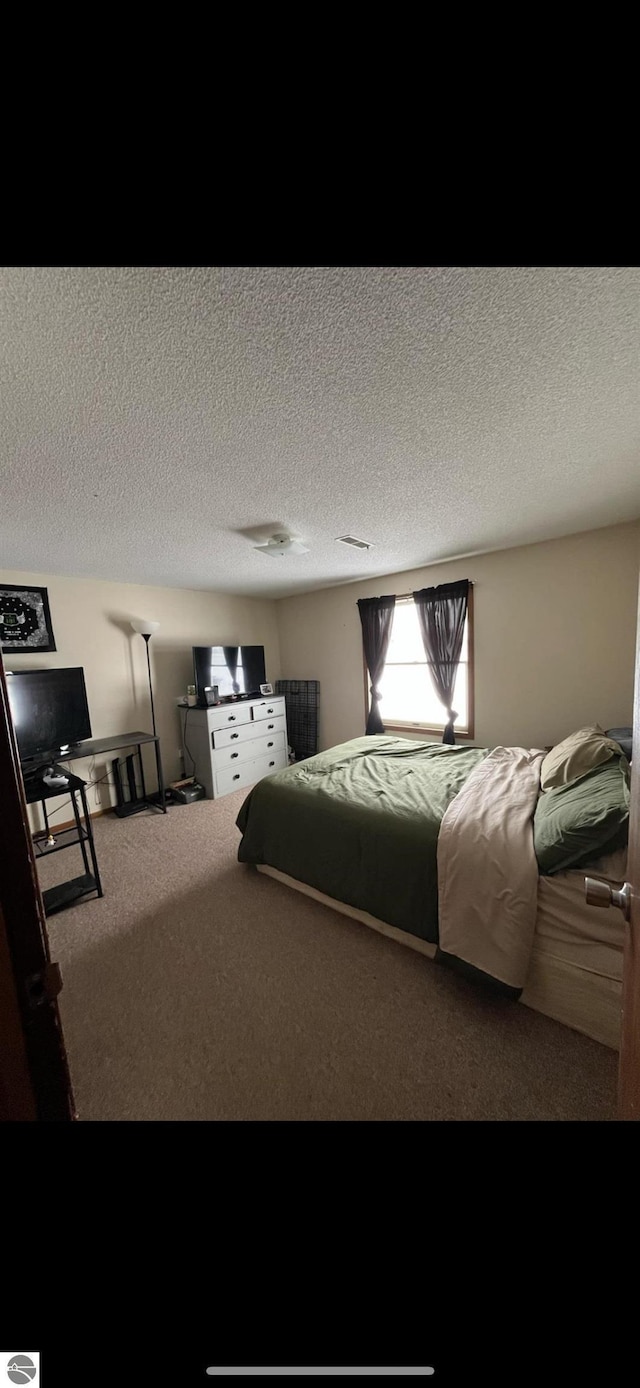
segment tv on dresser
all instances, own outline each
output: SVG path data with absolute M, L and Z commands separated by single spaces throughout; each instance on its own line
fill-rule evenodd
M 266 680 L 265 656 L 264 647 L 257 645 L 220 645 L 193 648 L 194 674 L 198 704 L 202 707 L 206 706 L 205 690 L 217 686 L 219 699 L 258 696 Z

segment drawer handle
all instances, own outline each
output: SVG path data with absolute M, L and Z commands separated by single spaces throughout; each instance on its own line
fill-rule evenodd
M 236 732 L 234 732 L 231 736 L 231 740 L 234 740 L 239 738 L 239 734 Z
M 236 752 L 233 752 L 231 755 L 231 759 L 235 759 L 240 755 Z
M 274 710 L 273 708 L 268 708 L 267 710 L 268 714 L 273 714 Z
M 268 726 L 268 730 L 273 730 L 274 726 L 273 724 L 269 724 Z
M 275 765 L 275 761 L 270 761 L 269 765 L 272 767 Z
M 228 717 L 228 721 L 236 721 L 236 716 L 234 715 L 229 715 Z
M 274 747 L 272 746 L 274 745 L 273 741 L 269 741 L 271 742 L 268 742 L 268 748 Z
M 236 773 L 233 777 L 232 779 L 235 781 L 235 780 L 240 778 L 240 773 Z

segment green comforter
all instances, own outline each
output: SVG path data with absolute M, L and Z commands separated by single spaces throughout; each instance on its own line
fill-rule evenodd
M 433 943 L 437 943 L 437 841 L 442 815 L 473 769 L 487 756 L 487 749 L 469 749 L 369 735 L 350 741 L 259 781 L 244 802 L 236 821 L 242 835 L 238 856 L 242 862 L 272 866 L 330 896 Z

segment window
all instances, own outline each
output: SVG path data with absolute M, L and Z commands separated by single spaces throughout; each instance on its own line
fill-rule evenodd
M 443 733 L 446 722 L 446 712 L 439 700 L 429 671 L 415 604 L 412 596 L 396 598 L 391 636 L 384 672 L 378 684 L 382 696 L 378 707 L 385 727 Z M 473 629 L 472 596 L 471 591 L 460 660 L 454 691 L 453 706 L 459 714 L 454 727 L 456 736 L 473 737 L 473 679 L 472 646 Z M 367 711 L 369 704 L 369 682 L 367 678 Z

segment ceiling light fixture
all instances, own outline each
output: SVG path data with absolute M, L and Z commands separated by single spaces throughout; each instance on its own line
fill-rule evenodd
M 284 532 L 276 532 L 265 544 L 254 546 L 256 550 L 272 557 L 283 557 L 287 555 L 301 555 L 309 552 L 308 548 L 302 544 L 301 540 Z

